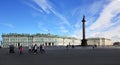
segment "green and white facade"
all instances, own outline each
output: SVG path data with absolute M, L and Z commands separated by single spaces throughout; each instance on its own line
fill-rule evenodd
M 2 34 L 2 47 L 7 47 L 12 44 L 13 45 L 17 47 L 18 45 L 19 44 L 23 46 L 27 46 L 36 44 L 39 45 L 51 46 L 58 45 L 69 45 L 67 44 L 72 45 L 80 45 L 81 41 L 82 40 L 72 37 L 67 37 L 54 35 L 48 34 L 32 34 L 34 35 L 26 34 L 21 34 L 11 33 L 9 34 Z
M 2 47 L 7 47 L 12 44 L 13 45 L 16 47 L 20 44 L 20 45 L 24 46 L 35 45 L 33 44 L 41 45 L 50 46 L 54 46 L 63 45 L 61 46 L 70 45 L 81 45 L 81 39 L 79 39 L 72 37 L 68 37 L 55 35 L 49 34 L 38 34 L 40 33 L 36 34 L 31 34 L 33 35 L 27 34 L 20 34 L 14 33 L 10 33 L 8 34 L 2 34 Z M 88 38 L 87 41 L 88 45 L 98 45 L 99 46 L 112 45 L 111 40 L 110 39 L 102 38 Z

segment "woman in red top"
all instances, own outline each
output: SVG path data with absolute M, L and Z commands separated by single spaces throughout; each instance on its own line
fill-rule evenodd
M 20 54 L 22 54 L 22 46 L 19 47 Z

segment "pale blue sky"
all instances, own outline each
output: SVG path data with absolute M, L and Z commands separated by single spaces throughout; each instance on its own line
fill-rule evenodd
M 118 0 L 0 0 L 0 35 L 3 33 L 27 33 L 31 34 L 40 33 L 48 33 L 50 32 L 52 34 L 66 36 L 71 36 L 79 38 L 82 38 L 82 22 L 81 24 L 82 16 L 85 15 L 86 17 L 86 32 L 87 38 L 94 37 L 103 37 L 111 39 L 114 41 L 119 41 L 120 39 L 120 25 L 119 27 L 120 21 L 120 1 Z

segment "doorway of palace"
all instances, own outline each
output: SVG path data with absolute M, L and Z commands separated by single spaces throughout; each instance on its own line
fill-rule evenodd
M 18 43 L 18 47 L 20 47 L 20 43 Z
M 45 42 L 45 46 L 54 46 L 54 42 Z

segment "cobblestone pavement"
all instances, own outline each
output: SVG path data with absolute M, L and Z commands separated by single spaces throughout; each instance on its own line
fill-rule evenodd
M 28 53 L 28 49 L 24 48 L 23 49 L 23 54 L 21 55 L 19 54 L 18 49 L 15 49 L 15 53 L 14 54 L 10 54 L 8 53 L 8 49 L 4 48 L 1 48 L 0 51 L 0 65 L 120 65 L 120 48 L 97 48 L 93 49 L 89 47 L 90 48 L 82 48 L 76 47 L 73 49 L 71 48 L 67 50 L 67 49 L 64 48 L 66 47 L 48 47 L 44 50 L 46 50 L 46 53 L 43 54 L 39 53 L 38 54 Z

